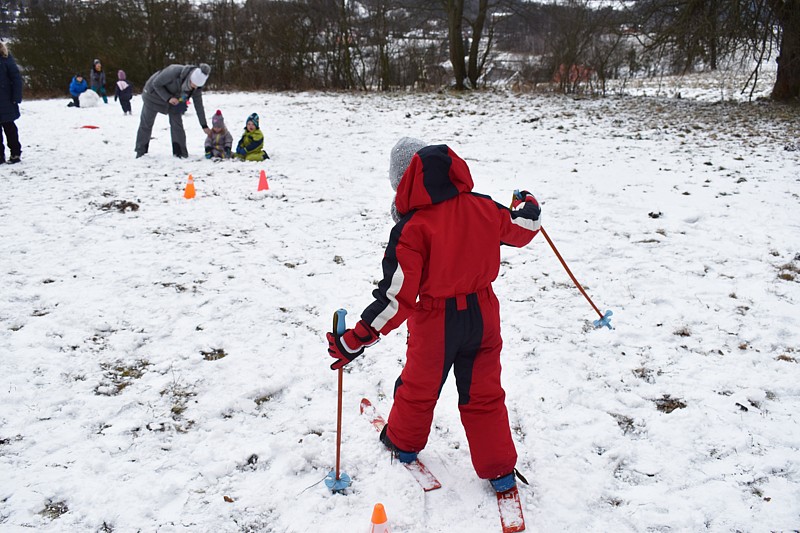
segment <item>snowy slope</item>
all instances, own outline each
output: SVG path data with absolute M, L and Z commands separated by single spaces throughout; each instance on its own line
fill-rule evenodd
M 499 531 L 496 505 L 487 483 L 474 477 L 451 378 L 445 387 L 423 457 L 445 487 L 425 495 L 387 455 L 357 405 L 365 395 L 388 415 L 393 384 L 403 364 L 405 328 L 388 336 L 349 367 L 345 375 L 342 468 L 355 480 L 347 495 L 331 495 L 321 481 L 335 463 L 336 374 L 329 370 L 324 336 L 335 308 L 346 307 L 352 324 L 369 301 L 391 225 L 388 150 L 402 134 L 449 144 L 470 163 L 477 190 L 507 203 L 514 188 L 528 188 L 543 201 L 543 225 L 599 307 L 614 310 L 614 331 L 591 328 L 595 314 L 573 285 L 541 235 L 527 249 L 503 249 L 503 268 L 495 286 L 504 313 L 504 384 L 522 470 L 532 484 L 521 489 L 529 531 L 786 531 L 800 529 L 800 223 L 797 218 L 800 117 L 795 110 L 765 105 L 626 98 L 591 100 L 495 93 L 460 95 L 206 94 L 207 111 L 222 110 L 236 140 L 247 114 L 259 112 L 271 159 L 263 164 L 207 161 L 201 158 L 203 137 L 192 111 L 186 115 L 190 160 L 172 159 L 166 117 L 159 117 L 148 157 L 132 157 L 140 100 L 134 98 L 134 117 L 124 117 L 116 104 L 68 110 L 65 100 L 24 102 L 20 125 L 24 163 L 0 169 L 0 531 L 71 531 L 366 532 L 374 503 L 384 502 L 394 533 Z M 187 201 L 181 195 L 189 173 L 194 176 L 198 197 Z M 270 191 L 256 192 L 260 169 L 267 172 Z

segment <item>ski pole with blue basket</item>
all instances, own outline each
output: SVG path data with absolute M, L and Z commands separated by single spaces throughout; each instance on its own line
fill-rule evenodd
M 336 450 L 335 469 L 330 472 L 325 479 L 325 484 L 333 493 L 342 492 L 351 485 L 351 478 L 345 473 L 340 471 L 341 439 L 342 413 L 343 383 L 343 368 L 338 368 L 338 395 L 337 418 L 337 431 Z M 334 313 L 333 320 L 333 333 L 340 335 L 344 334 L 346 329 L 345 320 L 346 310 L 340 309 Z
M 577 288 L 586 299 L 598 315 L 599 319 L 593 321 L 593 325 L 597 328 L 607 327 L 613 329 L 610 322 L 613 312 L 609 309 L 603 314 L 591 299 L 573 274 L 543 227 L 540 226 L 540 231 L 547 241 Z M 512 208 L 516 202 L 525 201 L 522 194 L 519 190 L 515 190 L 513 194 L 512 203 Z

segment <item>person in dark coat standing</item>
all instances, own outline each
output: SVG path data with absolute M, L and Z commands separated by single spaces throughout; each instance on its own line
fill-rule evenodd
M 90 88 L 98 94 L 103 99 L 104 103 L 108 104 L 107 94 L 105 86 L 106 82 L 106 77 L 100 59 L 94 59 L 92 69 L 90 73 Z
M 211 67 L 202 62 L 199 66 L 174 64 L 154 73 L 145 84 L 142 94 L 142 109 L 135 147 L 136 157 L 140 157 L 148 152 L 153 125 L 157 114 L 166 114 L 169 118 L 173 152 L 174 157 L 184 158 L 188 157 L 185 132 L 182 117 L 187 109 L 187 100 L 192 100 L 201 127 L 207 136 L 210 132 L 205 115 L 202 97 L 202 88 L 209 76 Z
M 20 162 L 21 150 L 21 145 L 19 141 L 18 130 L 14 121 L 20 117 L 19 105 L 22 100 L 22 81 L 19 69 L 13 57 L 8 51 L 5 43 L 0 42 L 0 121 L 10 153 L 8 163 L 12 164 Z M 2 134 L 0 134 L 0 163 L 5 163 L 5 148 Z
M 114 99 L 119 101 L 124 114 L 132 114 L 131 100 L 133 96 L 133 85 L 127 80 L 126 73 L 122 70 L 118 70 L 118 80 L 115 87 Z

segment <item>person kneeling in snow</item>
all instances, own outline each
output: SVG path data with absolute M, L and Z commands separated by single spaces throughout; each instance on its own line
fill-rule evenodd
M 337 359 L 330 367 L 339 370 L 384 336 L 408 320 L 407 362 L 396 382 L 392 408 L 380 439 L 402 462 L 412 462 L 427 443 L 435 406 L 450 368 L 454 367 L 459 407 L 475 471 L 480 478 L 489 480 L 498 493 L 514 487 L 517 455 L 512 438 L 501 380 L 501 344 L 499 303 L 491 287 L 499 272 L 501 243 L 521 248 L 529 243 L 540 230 L 540 207 L 534 196 L 524 190 L 511 210 L 486 196 L 472 192 L 473 181 L 467 164 L 447 145 L 430 145 L 406 136 L 391 149 L 389 177 L 396 194 L 391 210 L 395 223 L 383 259 L 383 277 L 373 295 L 375 299 L 362 313 L 360 322 L 340 336 L 328 332 L 329 355 Z
M 229 131 L 225 126 L 223 117 L 219 109 L 212 117 L 212 127 L 205 141 L 205 156 L 207 159 L 216 158 L 231 158 L 231 151 L 233 138 Z
M 255 161 L 262 161 L 270 158 L 263 149 L 264 141 L 264 137 L 259 128 L 259 117 L 256 113 L 252 113 L 247 119 L 243 135 L 237 145 L 235 157 L 240 160 Z
M 88 86 L 82 75 L 78 72 L 72 79 L 69 86 L 69 90 L 72 100 L 68 105 L 68 107 L 80 107 L 80 95 L 88 90 Z

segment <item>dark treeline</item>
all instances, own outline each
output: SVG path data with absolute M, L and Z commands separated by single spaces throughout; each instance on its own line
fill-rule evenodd
M 499 80 L 530 88 L 546 82 L 565 92 L 588 90 L 605 93 L 606 80 L 622 77 L 657 75 L 716 68 L 721 57 L 740 57 L 755 62 L 771 50 L 780 53 L 776 99 L 797 99 L 800 89 L 800 0 L 641 0 L 618 5 L 618 9 L 593 9 L 587 0 L 540 3 L 520 0 L 217 0 L 195 3 L 186 0 L 0 0 L 0 36 L 12 39 L 11 49 L 23 69 L 28 89 L 41 94 L 63 92 L 72 75 L 78 72 L 87 75 L 93 58 L 102 60 L 110 82 L 121 67 L 140 89 L 151 73 L 171 63 L 209 63 L 214 70 L 208 84 L 214 88 L 293 90 L 317 89 L 390 90 L 399 88 L 454 86 L 460 90 Z
M 76 71 L 87 75 L 93 59 L 100 58 L 109 76 L 121 68 L 141 87 L 150 74 L 170 63 L 208 63 L 213 67 L 210 86 L 244 89 L 379 89 L 410 86 L 422 79 L 425 65 L 440 63 L 447 58 L 442 42 L 424 31 L 416 32 L 411 29 L 427 27 L 430 13 L 388 7 L 388 2 L 362 2 L 357 13 L 350 2 L 325 0 L 291 1 L 250 0 L 243 2 L 223 0 L 194 4 L 184 0 L 123 0 L 84 2 L 69 0 L 42 0 L 30 3 L 18 16 L 14 30 L 13 52 L 25 69 L 26 84 L 34 91 L 62 90 Z M 391 2 L 394 7 L 403 2 Z
M 283 1 L 279 0 L 214 0 L 196 4 L 185 0 L 34 0 L 13 3 L 21 7 L 12 31 L 14 54 L 25 69 L 26 83 L 35 92 L 61 91 L 75 72 L 88 72 L 92 59 L 101 59 L 109 76 L 122 67 L 139 88 L 151 73 L 170 63 L 209 63 L 214 70 L 209 85 L 234 89 L 336 89 L 385 90 L 410 87 L 454 85 L 458 88 L 478 87 L 481 83 L 511 77 L 528 86 L 551 81 L 560 64 L 587 64 L 600 81 L 629 72 L 632 65 L 646 70 L 642 57 L 632 63 L 631 55 L 637 55 L 629 37 L 627 47 L 620 45 L 624 37 L 620 30 L 624 13 L 612 10 L 592 11 L 582 2 L 568 2 L 565 6 L 510 0 L 363 0 L 359 2 L 340 0 Z M 560 89 L 572 91 L 585 79 L 558 78 Z

